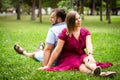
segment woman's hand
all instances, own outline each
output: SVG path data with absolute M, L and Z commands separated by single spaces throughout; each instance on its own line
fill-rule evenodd
M 50 67 L 46 66 L 43 66 L 45 67 L 39 67 L 38 70 L 44 70 Z
M 88 56 L 89 62 L 94 63 L 96 62 L 92 54 L 88 54 Z

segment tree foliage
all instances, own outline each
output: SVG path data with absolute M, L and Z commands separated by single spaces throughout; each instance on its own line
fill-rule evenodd
M 72 7 L 73 5 L 74 4 L 70 3 L 70 0 L 65 1 L 67 0 L 63 0 L 61 1 L 57 4 L 59 8 L 62 8 L 66 10 L 67 11 L 70 9 L 74 8 Z
M 59 2 L 62 0 L 43 0 L 43 7 L 47 7 L 56 8 L 58 3 Z
M 100 13 L 101 17 L 101 21 L 102 19 L 102 11 L 106 11 L 106 16 L 108 16 L 108 11 L 110 14 L 111 10 L 113 15 L 118 15 L 118 10 L 120 10 L 120 0 L 110 0 L 110 2 L 108 5 L 108 1 L 107 3 L 108 0 L 5 0 L 0 0 L 0 12 L 6 11 L 9 7 L 10 8 L 14 7 L 16 9 L 17 15 L 17 19 L 20 19 L 20 9 L 21 9 L 29 14 L 30 14 L 31 11 L 32 13 L 31 12 L 32 16 L 32 20 L 36 19 L 35 18 L 35 13 L 34 13 L 36 8 L 40 9 L 39 10 L 43 8 L 46 10 L 46 14 L 47 12 L 47 8 L 49 7 L 53 8 L 57 8 L 58 7 L 63 8 L 67 11 L 73 9 L 78 11 L 79 13 L 84 14 L 84 10 L 88 11 L 87 12 L 87 14 L 89 14 L 94 15 L 96 11 L 98 16 Z M 102 5 L 100 4 L 101 2 L 102 1 Z M 109 12 L 107 9 L 109 8 Z M 90 10 L 90 14 L 89 12 L 88 10 Z M 39 1 L 41 1 L 41 3 L 40 3 Z M 34 5 L 33 2 L 33 1 L 34 1 Z M 39 5 L 41 4 L 41 6 Z M 109 5 L 109 7 L 107 6 Z
M 8 8 L 13 7 L 10 0 L 0 0 L 0 12 L 6 11 Z

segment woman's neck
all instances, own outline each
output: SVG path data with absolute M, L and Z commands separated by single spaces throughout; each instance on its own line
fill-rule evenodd
M 79 31 L 81 27 L 75 27 L 74 31 Z

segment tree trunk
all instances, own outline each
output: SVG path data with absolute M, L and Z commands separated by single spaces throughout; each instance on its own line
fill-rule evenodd
M 81 11 L 80 9 L 80 14 L 82 14 L 82 18 L 84 21 L 84 0 L 81 0 L 80 4 L 81 8 L 80 7 Z
M 42 22 L 42 11 L 41 13 L 42 7 L 42 0 L 39 0 L 39 19 L 41 24 Z
M 100 21 L 102 21 L 102 0 L 100 0 Z
M 109 25 L 111 22 L 111 1 L 109 0 L 107 0 L 107 6 L 108 14 L 107 15 Z
M 95 11 L 95 2 L 96 1 L 92 0 L 92 6 L 91 11 L 91 15 L 94 15 Z
M 35 0 L 32 0 L 32 9 L 31 20 L 35 20 Z
M 84 14 L 83 10 L 84 12 L 84 0 L 81 0 L 80 5 L 81 6 L 80 10 L 81 8 L 80 13 L 83 14 Z
M 0 12 L 2 12 L 2 0 L 0 0 Z
M 106 0 L 106 20 L 108 20 L 108 13 L 109 15 L 108 10 L 108 0 Z
M 20 3 L 18 3 L 16 9 L 17 16 L 17 20 L 20 20 L 21 19 L 20 14 L 21 13 L 20 10 Z

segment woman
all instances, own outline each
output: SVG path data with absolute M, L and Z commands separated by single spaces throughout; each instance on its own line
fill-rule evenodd
M 47 65 L 48 66 L 41 67 L 38 69 L 42 69 L 50 71 L 55 71 L 72 70 L 80 70 L 78 71 L 82 72 L 95 75 L 95 76 L 99 76 L 101 73 L 101 68 L 98 66 L 96 66 L 96 63 L 93 57 L 92 52 L 93 54 L 93 49 L 92 45 L 90 32 L 86 29 L 81 27 L 81 18 L 77 12 L 76 11 L 72 11 L 67 15 L 66 20 L 67 28 L 63 29 L 59 36 L 57 37 L 59 37 L 57 45 L 55 49 L 52 53 L 51 57 Z M 52 67 L 52 63 L 55 61 L 58 56 L 59 56 L 58 64 L 57 65 Z M 86 48 L 86 52 L 85 50 Z M 109 64 L 108 66 L 110 66 Z

